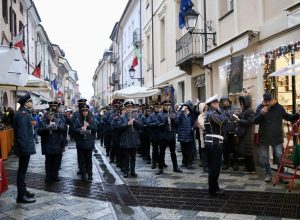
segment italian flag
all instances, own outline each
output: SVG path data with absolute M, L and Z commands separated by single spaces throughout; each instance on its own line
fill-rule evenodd
M 23 54 L 25 52 L 24 49 L 24 45 L 25 47 L 24 42 L 24 32 L 23 30 L 21 31 L 14 37 L 13 42 L 13 46 L 20 49 L 20 50 Z
M 142 56 L 139 49 L 135 46 L 134 47 L 134 51 L 135 55 L 133 59 L 132 64 L 131 66 L 134 67 L 138 65 L 138 61 L 141 57 L 142 59 Z

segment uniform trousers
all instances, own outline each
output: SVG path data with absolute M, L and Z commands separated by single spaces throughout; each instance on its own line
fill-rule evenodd
M 88 175 L 92 175 L 92 149 L 78 149 L 79 162 L 79 166 L 81 174 L 84 175 L 86 173 L 88 173 Z
M 17 174 L 17 184 L 18 198 L 22 198 L 25 194 L 26 195 L 27 190 L 26 189 L 25 178 L 27 171 L 30 159 L 30 155 L 19 155 L 19 164 Z
M 145 133 L 141 135 L 142 145 L 142 153 L 143 157 L 147 160 L 151 160 L 150 153 L 150 137 L 146 134 Z
M 154 164 L 158 162 L 159 154 L 159 141 L 152 141 L 152 163 L 154 163 Z
M 50 180 L 50 179 L 54 179 L 58 177 L 58 172 L 60 167 L 62 154 L 46 154 L 45 157 L 45 164 L 46 174 L 46 178 Z
M 176 169 L 178 166 L 177 162 L 176 147 L 176 139 L 171 139 L 173 140 L 161 140 L 159 146 L 160 151 L 159 158 L 159 169 L 163 169 L 165 162 L 165 152 L 167 147 L 169 146 L 170 154 L 171 154 L 171 158 L 173 166 L 173 169 Z
M 136 153 L 136 148 L 122 148 L 123 159 L 122 160 L 123 164 L 122 168 L 124 173 L 128 173 L 129 171 L 129 166 L 130 164 L 130 169 L 131 173 L 135 173 L 135 169 Z
M 104 138 L 104 145 L 106 149 L 106 154 L 108 157 L 110 152 L 111 146 L 111 135 L 105 135 Z
M 113 162 L 115 161 L 115 158 L 118 163 L 119 159 L 119 155 L 120 141 L 117 137 L 113 137 L 112 139 L 112 143 L 110 153 L 110 161 Z
M 223 141 L 220 140 L 216 138 L 209 138 L 209 140 L 206 136 L 205 142 L 205 146 L 207 149 L 208 171 L 209 169 L 208 179 L 209 189 L 209 193 L 212 194 L 216 193 L 219 189 L 218 179 L 219 177 L 221 166 L 222 155 Z
M 231 134 L 227 134 L 227 136 L 226 140 L 224 140 L 222 153 L 223 153 L 224 164 L 229 166 L 230 164 L 230 153 L 234 154 L 233 155 L 233 164 L 231 165 L 238 165 L 238 153 L 237 146 L 234 134 L 230 133 Z

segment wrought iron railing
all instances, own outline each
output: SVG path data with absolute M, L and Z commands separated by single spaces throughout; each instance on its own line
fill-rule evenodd
M 202 56 L 204 52 L 203 44 L 203 40 L 201 34 L 193 33 L 194 34 L 187 33 L 186 34 L 182 36 L 179 40 L 176 41 L 176 61 L 177 65 L 178 65 L 185 61 L 189 59 L 195 58 L 202 57 Z

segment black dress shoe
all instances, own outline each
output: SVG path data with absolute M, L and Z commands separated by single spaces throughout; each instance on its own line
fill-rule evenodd
M 173 172 L 182 173 L 184 172 L 178 167 L 176 168 L 175 169 L 174 167 Z
M 89 181 L 93 180 L 92 174 L 89 174 L 88 176 L 88 180 L 91 180 Z
M 81 172 L 79 171 L 77 171 L 77 175 L 81 175 Z
M 151 169 L 156 169 L 156 163 L 152 163 Z
M 24 197 L 18 197 L 16 202 L 19 203 L 33 203 L 37 200 L 34 198 L 30 198 L 26 195 L 22 196 Z
M 224 195 L 225 191 L 221 189 L 215 192 L 209 193 L 211 196 L 219 196 Z
M 162 175 L 163 173 L 163 169 L 159 169 L 156 173 L 156 175 Z
M 188 165 L 186 168 L 187 169 L 192 170 L 196 169 L 191 165 Z
M 55 182 L 60 182 L 60 179 L 58 177 L 54 177 L 53 180 Z
M 123 177 L 126 178 L 128 178 L 128 173 L 124 173 Z
M 168 165 L 164 163 L 163 167 L 166 168 L 168 167 Z
M 28 190 L 26 193 L 26 196 L 29 198 L 34 198 L 35 196 L 35 194 L 34 193 L 30 193 Z
M 131 176 L 133 177 L 137 177 L 137 174 L 135 172 L 131 172 Z

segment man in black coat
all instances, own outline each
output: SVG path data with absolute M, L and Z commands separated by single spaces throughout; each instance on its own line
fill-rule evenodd
M 65 123 L 60 118 L 56 117 L 56 113 L 50 109 L 46 114 L 46 115 L 40 123 L 37 132 L 41 137 L 42 154 L 45 155 L 45 163 L 46 177 L 45 182 L 48 183 L 55 182 L 59 182 L 60 180 L 58 176 L 58 172 L 60 167 L 63 149 L 64 136 L 65 128 L 66 130 Z
M 27 171 L 30 159 L 30 155 L 32 155 L 36 153 L 34 137 L 33 130 L 33 124 L 30 110 L 33 106 L 33 102 L 29 93 L 21 97 L 18 101 L 21 105 L 20 107 L 14 116 L 13 126 L 14 134 L 14 150 L 15 154 L 19 157 L 19 165 L 17 175 L 17 189 L 18 193 L 17 200 L 18 203 L 31 203 L 36 201 L 34 194 L 27 191 L 25 182 L 25 178 Z
M 137 177 L 135 170 L 136 150 L 137 148 L 140 144 L 140 140 L 138 130 L 140 128 L 143 126 L 142 122 L 136 117 L 132 114 L 133 107 L 134 103 L 132 101 L 128 101 L 126 102 L 125 103 L 126 111 L 120 118 L 119 123 L 120 137 L 121 135 L 120 142 L 120 147 L 122 150 L 123 157 L 122 162 L 123 160 L 123 166 L 122 166 L 124 174 L 124 178 L 128 178 L 129 166 L 129 160 L 130 162 L 130 166 L 131 176 L 133 177 Z
M 162 102 L 163 108 L 162 112 L 159 113 L 157 118 L 160 123 L 159 125 L 159 129 L 158 129 L 161 134 L 161 139 L 159 143 L 160 152 L 159 157 L 159 169 L 156 174 L 159 175 L 163 174 L 163 170 L 165 162 L 165 152 L 167 147 L 169 146 L 169 150 L 170 150 L 173 167 L 173 171 L 178 173 L 182 173 L 182 171 L 178 166 L 176 152 L 175 153 L 176 147 L 176 128 L 178 123 L 175 112 L 174 113 L 171 109 L 171 101 L 169 100 L 165 100 Z
M 283 131 L 282 120 L 291 121 L 296 121 L 299 117 L 299 113 L 293 114 L 288 114 L 284 108 L 276 100 L 272 98 L 272 94 L 267 92 L 263 96 L 263 103 L 258 106 L 256 110 L 254 122 L 259 125 L 259 149 L 261 157 L 262 162 L 265 170 L 265 182 L 272 182 L 271 170 L 269 160 L 269 146 L 272 146 L 275 163 L 277 164 L 279 170 L 280 162 L 282 157 L 283 151 Z M 289 182 L 283 179 L 280 179 L 281 182 L 286 184 Z M 285 172 L 283 166 L 280 171 L 281 173 Z

